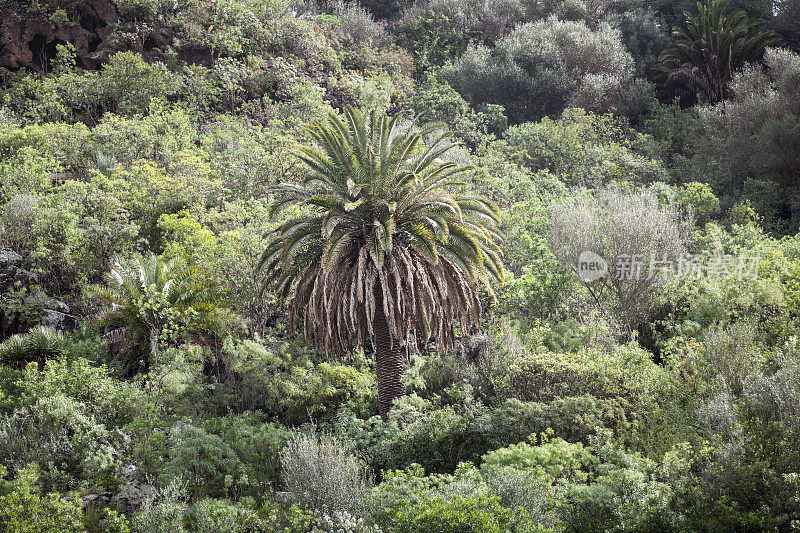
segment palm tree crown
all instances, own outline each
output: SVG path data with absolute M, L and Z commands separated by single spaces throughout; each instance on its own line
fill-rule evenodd
M 497 227 L 499 216 L 496 206 L 481 198 L 448 193 L 445 188 L 458 184 L 456 178 L 466 167 L 439 158 L 455 145 L 433 124 L 415 130 L 413 125 L 401 126 L 398 119 L 371 112 L 368 117 L 349 106 L 342 117 L 332 114 L 306 128 L 318 147 L 302 147 L 296 155 L 311 170 L 303 185 L 281 184 L 274 189 L 280 195 L 273 208 L 276 212 L 292 205 L 306 206 L 305 214 L 293 218 L 280 226 L 261 259 L 268 283 L 284 298 L 294 289 L 289 311 L 293 328 L 303 313 L 306 337 L 314 340 L 318 350 L 337 357 L 349 353 L 355 343 L 362 345 L 372 337 L 378 363 L 381 336 L 384 321 L 392 350 L 403 342 L 413 343 L 421 353 L 432 336 L 438 348 L 452 347 L 456 322 L 464 330 L 480 318 L 478 283 L 503 278 Z
M 673 43 L 660 56 L 660 69 L 663 77 L 669 87 L 688 90 L 694 95 L 700 95 L 712 104 L 726 98 L 728 84 L 734 72 L 748 62 L 759 60 L 767 47 L 778 43 L 779 37 L 773 32 L 762 28 L 756 20 L 747 16 L 743 10 L 738 9 L 726 15 L 727 0 L 713 0 L 710 5 L 696 4 L 699 12 L 695 15 L 685 11 L 687 29 L 676 28 L 673 33 Z
M 91 287 L 90 294 L 107 305 L 96 317 L 97 325 L 111 329 L 108 336 L 118 347 L 120 352 L 143 357 L 145 368 L 151 359 L 157 357 L 160 343 L 166 340 L 176 341 L 186 335 L 208 336 L 219 332 L 226 314 L 219 285 L 198 269 L 184 266 L 174 261 L 165 261 L 156 255 L 144 256 L 137 254 L 128 262 L 116 260 L 106 278 L 106 287 Z M 139 364 L 129 360 L 129 371 L 138 369 Z
M 51 328 L 43 326 L 36 326 L 26 333 L 14 335 L 0 343 L 0 363 L 10 365 L 21 366 L 28 362 L 37 361 L 41 369 L 45 360 L 54 358 L 61 354 L 66 346 L 66 341 L 61 333 Z

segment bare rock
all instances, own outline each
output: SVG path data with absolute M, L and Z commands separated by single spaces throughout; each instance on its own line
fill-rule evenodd
M 112 501 L 121 503 L 125 506 L 127 510 L 135 510 L 146 500 L 155 496 L 157 493 L 156 489 L 153 485 L 130 482 L 116 494 L 113 496 Z
M 47 69 L 56 52 L 56 45 L 70 42 L 75 46 L 79 66 L 89 69 L 95 69 L 99 67 L 98 53 L 104 48 L 105 42 L 112 31 L 111 25 L 119 19 L 113 0 L 46 0 L 46 13 L 31 13 L 9 1 L 0 5 L 0 67 L 15 70 L 23 67 L 35 71 Z M 69 17 L 69 22 L 61 25 L 54 25 L 46 16 L 58 9 L 63 9 Z

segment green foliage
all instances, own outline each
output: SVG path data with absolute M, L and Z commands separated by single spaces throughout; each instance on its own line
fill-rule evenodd
M 708 221 L 711 217 L 719 212 L 720 203 L 718 198 L 714 195 L 711 189 L 707 184 L 698 182 L 690 182 L 685 184 L 683 189 L 678 192 L 675 199 L 676 203 L 685 209 L 690 213 L 697 224 L 701 225 Z
M 427 10 L 413 17 L 406 17 L 398 27 L 399 43 L 413 54 L 418 68 L 423 69 L 442 65 L 454 59 L 463 52 L 471 36 L 471 31 L 465 30 L 459 20 L 451 15 L 431 10 Z
M 49 490 L 75 488 L 84 479 L 92 486 L 99 488 L 115 488 L 117 481 L 115 477 L 119 464 L 115 438 L 103 425 L 98 423 L 82 403 L 61 395 L 40 399 L 0 419 L 0 463 L 10 468 L 12 472 L 19 472 L 30 463 L 36 463 L 42 476 L 41 483 Z
M 498 311 L 509 316 L 531 320 L 543 320 L 556 315 L 557 310 L 573 280 L 550 251 L 542 238 L 531 243 L 525 258 L 525 263 L 519 276 L 508 277 L 500 292 Z
M 133 531 L 145 533 L 164 533 L 169 532 L 182 533 L 186 531 L 183 519 L 184 514 L 188 508 L 184 488 L 178 480 L 174 480 L 157 494 L 144 500 L 140 508 L 133 517 L 131 522 Z
M 169 459 L 165 466 L 163 473 L 166 479 L 183 479 L 187 483 L 186 487 L 194 499 L 205 496 L 219 496 L 237 490 L 238 486 L 249 482 L 242 474 L 242 465 L 232 448 L 217 435 L 210 434 L 200 428 L 186 424 L 175 426 L 170 435 Z
M 223 306 L 221 290 L 215 280 L 204 277 L 198 269 L 183 266 L 176 262 L 166 262 L 156 256 L 145 257 L 137 254 L 129 264 L 117 261 L 107 277 L 107 287 L 93 287 L 89 293 L 109 307 L 100 312 L 96 319 L 98 325 L 111 327 L 117 333 L 113 343 L 119 345 L 117 349 L 128 357 L 126 372 L 135 371 L 142 365 L 146 369 L 151 362 L 157 362 L 160 347 L 173 345 L 185 339 L 188 334 L 213 335 L 219 333 L 226 317 Z
M 19 389 L 19 399 L 26 404 L 34 403 L 39 400 L 62 395 L 82 403 L 96 419 L 109 426 L 122 425 L 132 420 L 142 410 L 147 407 L 148 402 L 142 390 L 134 384 L 118 380 L 111 376 L 106 366 L 94 366 L 85 358 L 70 360 L 63 356 L 46 362 L 42 371 L 34 365 L 28 365 L 16 385 Z
M 709 5 L 697 3 L 698 14 L 684 12 L 686 19 L 686 29 L 676 28 L 673 33 L 673 43 L 661 54 L 659 67 L 668 86 L 686 89 L 691 96 L 696 95 L 711 103 L 719 102 L 728 96 L 728 84 L 734 72 L 747 63 L 759 60 L 767 47 L 775 45 L 780 39 L 775 33 L 760 27 L 757 20 L 748 17 L 744 10 L 738 9 L 726 14 L 727 0 L 714 0 Z
M 185 515 L 185 521 L 188 525 L 188 530 L 200 533 L 215 533 L 219 532 L 234 533 L 243 533 L 255 530 L 263 530 L 261 521 L 256 512 L 239 504 L 235 504 L 223 499 L 203 499 L 188 509 Z
M 800 148 L 800 138 L 797 134 L 800 118 L 797 95 L 793 89 L 800 77 L 800 58 L 796 53 L 780 49 L 769 49 L 765 56 L 767 71 L 758 66 L 749 66 L 736 75 L 731 83 L 732 101 L 699 110 L 699 128 L 693 137 L 695 155 L 696 174 L 703 174 L 714 187 L 716 193 L 730 204 L 745 198 L 759 214 L 765 216 L 765 226 L 773 231 L 790 232 L 798 225 L 790 205 L 797 194 L 792 180 L 800 171 L 796 158 L 784 156 Z M 751 149 L 756 143 L 761 147 L 757 152 Z
M 618 110 L 631 95 L 622 93 L 635 85 L 628 82 L 632 74 L 633 61 L 619 40 L 619 33 L 604 23 L 594 32 L 583 22 L 561 21 L 553 18 L 519 25 L 508 35 L 499 40 L 493 49 L 481 45 L 469 48 L 447 73 L 451 83 L 473 105 L 489 102 L 502 105 L 513 123 L 539 119 L 545 116 L 556 116 L 572 102 L 585 105 L 592 111 L 603 112 Z
M 483 533 L 495 533 L 525 530 L 524 520 L 519 517 L 517 513 L 501 506 L 498 498 L 483 495 L 471 496 L 456 494 L 448 498 L 437 496 L 422 497 L 419 501 L 411 503 L 402 502 L 389 513 L 390 522 L 384 525 L 386 531 L 417 533 L 436 531 L 454 533 L 468 530 Z
M 141 55 L 130 52 L 119 52 L 110 57 L 104 65 L 100 74 L 96 81 L 98 103 L 105 109 L 120 115 L 130 115 L 147 112 L 151 102 L 165 98 L 175 91 L 174 78 L 170 76 L 165 66 L 159 63 L 152 64 L 145 62 Z
M 361 504 L 361 499 L 371 482 L 365 475 L 358 459 L 354 457 L 339 443 L 330 437 L 293 433 L 281 455 L 282 476 L 283 486 L 293 494 L 301 506 L 333 512 L 338 511 L 357 512 Z
M 611 115 L 596 115 L 574 107 L 565 111 L 557 121 L 546 117 L 537 123 L 529 123 L 510 128 L 505 135 L 506 141 L 512 149 L 512 157 L 521 164 L 535 171 L 548 170 L 558 176 L 569 186 L 596 186 L 613 181 L 630 181 L 644 183 L 666 178 L 666 172 L 660 161 L 655 157 L 651 138 L 626 127 Z
M 19 471 L 15 479 L 3 486 L 5 494 L 0 495 L 0 531 L 4 533 L 77 533 L 85 531 L 81 521 L 82 515 L 81 503 L 77 496 L 68 498 L 56 493 L 41 494 L 37 486 L 38 476 L 37 467 L 31 466 Z M 0 468 L 0 478 L 4 471 Z M 0 486 L 4 484 L 0 479 Z
M 217 435 L 233 450 L 240 461 L 243 472 L 239 479 L 247 479 L 247 486 L 242 488 L 248 490 L 255 486 L 257 491 L 266 486 L 275 486 L 279 480 L 280 464 L 280 453 L 286 445 L 290 435 L 289 429 L 274 422 L 264 422 L 265 417 L 258 414 L 249 412 L 238 416 L 230 415 L 209 420 L 204 423 L 205 431 Z
M 527 513 L 521 508 L 511 509 L 504 507 L 499 500 L 481 480 L 479 475 L 471 465 L 465 463 L 454 476 L 423 476 L 423 470 L 417 465 L 402 471 L 387 472 L 385 481 L 374 488 L 370 497 L 373 507 L 372 514 L 384 531 L 411 532 L 434 531 L 474 531 L 489 532 L 512 531 L 545 531 L 531 526 L 527 519 Z
M 409 100 L 407 104 L 417 116 L 425 120 L 444 122 L 451 127 L 456 135 L 471 145 L 477 145 L 482 141 L 492 139 L 494 134 L 498 134 L 505 130 L 507 125 L 507 118 L 502 107 L 494 104 L 482 104 L 474 111 L 464 98 L 445 81 L 432 74 L 428 74 L 426 81 Z
M 36 361 L 42 362 L 47 359 L 52 359 L 61 354 L 65 346 L 65 338 L 58 332 L 48 327 L 37 327 L 23 335 L 14 335 L 0 344 L 0 363 L 11 365 Z
M 293 366 L 287 374 L 279 376 L 272 385 L 272 394 L 277 400 L 276 411 L 282 420 L 295 424 L 307 421 L 325 422 L 332 419 L 340 408 L 347 408 L 358 414 L 365 415 L 374 411 L 374 394 L 375 380 L 371 373 L 362 372 L 350 366 L 323 362 L 312 367 Z
M 521 443 L 487 453 L 482 459 L 481 469 L 489 471 L 495 469 L 507 467 L 525 470 L 534 470 L 537 476 L 546 475 L 553 479 L 563 478 L 582 481 L 586 479 L 586 474 L 599 462 L 581 443 L 571 444 L 559 438 L 557 438 L 537 446 Z

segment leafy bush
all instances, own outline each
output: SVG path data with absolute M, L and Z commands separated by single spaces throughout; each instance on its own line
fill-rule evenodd
M 800 137 L 797 133 L 800 116 L 797 93 L 794 89 L 800 78 L 800 55 L 785 49 L 769 49 L 765 57 L 766 69 L 758 65 L 748 66 L 734 76 L 730 86 L 734 95 L 731 101 L 698 109 L 699 127 L 692 137 L 692 145 L 696 153 L 693 161 L 695 178 L 710 182 L 719 196 L 723 207 L 728 207 L 747 192 L 746 179 L 765 180 L 767 187 L 753 187 L 745 197 L 765 216 L 769 227 L 782 232 L 790 232 L 797 227 L 797 217 L 792 206 L 797 194 L 796 188 L 786 180 L 800 172 L 796 158 L 787 158 L 783 154 L 800 151 Z M 750 148 L 755 145 L 762 147 L 757 152 Z
M 649 183 L 666 177 L 666 172 L 660 161 L 655 157 L 651 139 L 630 129 L 621 121 L 610 115 L 598 115 L 576 108 L 569 108 L 556 120 L 545 118 L 537 123 L 523 124 L 510 128 L 504 137 L 515 152 L 511 155 L 521 164 L 535 171 L 547 170 L 555 174 L 569 186 L 598 186 L 614 181 L 631 181 L 637 183 Z
M 262 522 L 255 511 L 229 501 L 220 499 L 204 499 L 194 504 L 186 511 L 184 520 L 187 524 L 190 531 L 201 533 L 243 533 L 261 530 Z
M 592 470 L 599 462 L 581 443 L 570 444 L 559 437 L 538 446 L 522 443 L 495 450 L 484 455 L 482 459 L 481 470 L 488 472 L 499 468 L 508 467 L 520 470 L 534 470 L 538 476 L 547 476 L 553 479 L 586 480 L 587 472 Z
M 372 516 L 384 531 L 408 532 L 439 531 L 453 532 L 470 531 L 490 532 L 538 530 L 531 527 L 526 512 L 520 508 L 510 509 L 501 505 L 500 501 L 482 481 L 479 474 L 471 465 L 464 464 L 455 475 L 440 475 L 424 477 L 422 470 L 417 464 L 404 471 L 387 472 L 385 481 L 373 489 L 369 499 Z
M 316 510 L 359 512 L 361 499 L 368 487 L 369 482 L 359 461 L 337 442 L 329 437 L 293 433 L 281 455 L 282 479 L 284 487 L 293 494 L 299 504 Z
M 675 265 L 684 252 L 688 236 L 689 222 L 672 204 L 663 205 L 653 191 L 645 189 L 635 192 L 626 192 L 619 188 L 611 187 L 594 197 L 580 195 L 553 207 L 548 235 L 553 251 L 566 267 L 576 268 L 581 253 L 589 251 L 599 255 L 608 263 L 609 273 L 597 283 L 584 282 L 583 286 L 588 294 L 587 298 L 603 318 L 618 331 L 621 339 L 628 339 L 634 329 L 647 322 L 652 315 L 657 296 L 669 279 L 672 268 L 666 273 L 649 268 L 657 264 Z M 631 275 L 614 271 L 615 265 L 626 265 L 626 258 L 630 259 L 630 269 L 640 268 L 638 275 L 631 269 Z
M 118 114 L 127 116 L 135 114 L 149 112 L 150 102 L 162 99 L 177 91 L 176 78 L 168 72 L 165 66 L 160 63 L 149 64 L 138 54 L 131 52 L 119 52 L 109 57 L 108 62 L 103 65 L 100 75 L 96 80 L 96 89 L 98 96 L 98 104 L 103 108 Z
M 41 494 L 37 486 L 38 476 L 37 467 L 31 466 L 19 470 L 15 479 L 8 483 L 3 482 L 4 469 L 0 465 L 0 533 L 79 533 L 85 531 L 82 522 L 82 506 L 78 497 L 66 498 L 57 493 Z
M 350 365 L 323 363 L 312 366 L 293 365 L 286 374 L 280 374 L 272 385 L 272 393 L 277 402 L 276 408 L 280 418 L 288 423 L 296 423 L 308 421 L 316 421 L 323 422 L 331 419 L 339 408 L 345 407 L 359 414 L 367 414 L 375 411 L 376 398 L 373 392 L 374 386 L 373 373 L 360 371 Z
M 270 530 L 281 531 L 330 533 L 337 533 L 345 531 L 349 533 L 381 533 L 382 531 L 379 527 L 372 524 L 367 519 L 355 516 L 346 511 L 338 511 L 328 512 L 317 510 L 310 510 L 294 505 L 285 512 L 271 514 L 269 522 Z
M 52 397 L 65 396 L 80 403 L 94 418 L 110 427 L 124 424 L 134 419 L 137 414 L 147 409 L 148 401 L 143 391 L 134 384 L 117 380 L 111 376 L 107 367 L 93 365 L 86 359 L 82 357 L 70 360 L 63 356 L 55 360 L 48 361 L 41 372 L 33 366 L 27 366 L 24 374 L 17 384 L 20 389 L 20 398 L 28 404 Z M 74 350 L 78 346 L 76 342 L 70 348 Z
M 48 490 L 77 488 L 82 480 L 87 484 L 109 485 L 104 488 L 114 488 L 117 482 L 115 476 L 119 466 L 117 452 L 112 434 L 89 414 L 83 404 L 62 395 L 43 398 L 0 419 L 0 463 L 10 468 L 12 472 L 19 472 L 30 463 L 35 463 L 42 473 L 41 484 Z
M 131 521 L 133 531 L 140 533 L 182 533 L 186 531 L 183 518 L 188 506 L 185 501 L 186 497 L 183 487 L 178 480 L 173 480 L 160 491 L 151 497 L 144 500 L 140 508 L 134 515 Z
M 605 76 L 608 81 L 606 102 L 597 101 L 597 112 L 613 111 L 622 101 L 621 91 L 632 75 L 633 60 L 620 42 L 619 32 L 604 23 L 594 32 L 583 22 L 561 21 L 553 17 L 548 19 L 519 25 L 507 36 L 498 41 L 494 49 L 481 45 L 469 48 L 449 71 L 448 77 L 455 88 L 473 105 L 488 102 L 499 104 L 505 108 L 512 122 L 516 123 L 559 114 L 575 96 L 597 86 L 597 76 Z
M 241 462 L 244 473 L 242 478 L 246 477 L 250 485 L 256 487 L 275 487 L 279 479 L 281 450 L 285 447 L 290 435 L 289 430 L 284 427 L 272 422 L 264 422 L 265 417 L 249 412 L 238 416 L 230 414 L 224 417 L 218 417 L 207 421 L 202 425 L 206 431 L 220 436 L 223 440 L 234 452 Z
M 195 499 L 207 495 L 218 497 L 236 489 L 249 481 L 242 476 L 242 465 L 232 448 L 217 435 L 210 434 L 200 428 L 186 424 L 181 424 L 173 428 L 170 437 L 169 459 L 165 466 L 163 474 L 165 480 L 174 479 L 183 479 L 187 484 L 186 488 Z
M 419 533 L 434 531 L 450 533 L 459 533 L 466 530 L 484 533 L 496 533 L 518 531 L 524 531 L 526 527 L 524 519 L 519 517 L 520 513 L 504 508 L 496 497 L 482 495 L 476 496 L 465 496 L 457 494 L 447 498 L 438 495 L 423 497 L 414 503 L 406 502 L 401 503 L 389 513 L 391 522 L 382 525 L 386 531 L 408 532 Z

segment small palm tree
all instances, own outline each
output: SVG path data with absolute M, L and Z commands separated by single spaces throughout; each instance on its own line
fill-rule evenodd
M 395 398 L 406 393 L 402 380 L 404 345 L 413 345 L 421 354 L 432 339 L 439 350 L 453 346 L 456 324 L 464 332 L 479 320 L 481 311 L 477 283 L 503 278 L 497 226 L 499 218 L 496 206 L 480 198 L 449 193 L 446 188 L 458 184 L 456 177 L 466 168 L 439 158 L 454 146 L 433 124 L 414 130 L 413 125 L 401 126 L 397 119 L 372 112 L 368 118 L 350 106 L 341 118 L 331 112 L 325 121 L 316 121 L 306 129 L 320 148 L 302 147 L 296 155 L 311 170 L 303 185 L 281 184 L 274 189 L 279 196 L 272 209 L 277 212 L 291 205 L 306 207 L 305 213 L 281 225 L 261 259 L 267 282 L 283 298 L 294 292 L 290 304 L 290 328 L 303 316 L 306 337 L 313 340 L 320 351 L 338 358 L 350 353 L 355 343 L 363 347 L 369 338 L 375 354 L 380 414 L 385 417 Z M 426 146 L 422 140 L 432 135 Z
M 96 317 L 96 325 L 109 329 L 107 337 L 117 349 L 118 353 L 129 356 L 128 365 L 124 373 L 134 372 L 143 367 L 146 371 L 150 362 L 158 359 L 160 345 L 164 342 L 176 342 L 189 336 L 208 338 L 220 334 L 227 315 L 219 283 L 197 268 L 186 267 L 174 261 L 166 261 L 155 255 L 144 256 L 137 254 L 129 262 L 115 261 L 110 272 L 106 275 L 106 286 L 93 286 L 88 293 L 107 305 Z
M 43 326 L 38 326 L 23 334 L 15 334 L 0 344 L 0 363 L 16 367 L 20 367 L 29 362 L 36 361 L 41 369 L 46 360 L 58 357 L 65 347 L 65 339 L 61 333 L 51 328 Z
M 690 92 L 691 96 L 699 95 L 712 104 L 718 102 L 727 97 L 728 85 L 733 73 L 747 63 L 759 60 L 767 47 L 779 43 L 779 37 L 773 32 L 762 28 L 756 19 L 750 18 L 741 8 L 725 15 L 727 0 L 713 0 L 710 5 L 696 4 L 699 12 L 695 15 L 685 11 L 687 29 L 675 28 L 673 32 L 673 43 L 660 56 L 660 77 L 670 89 Z

